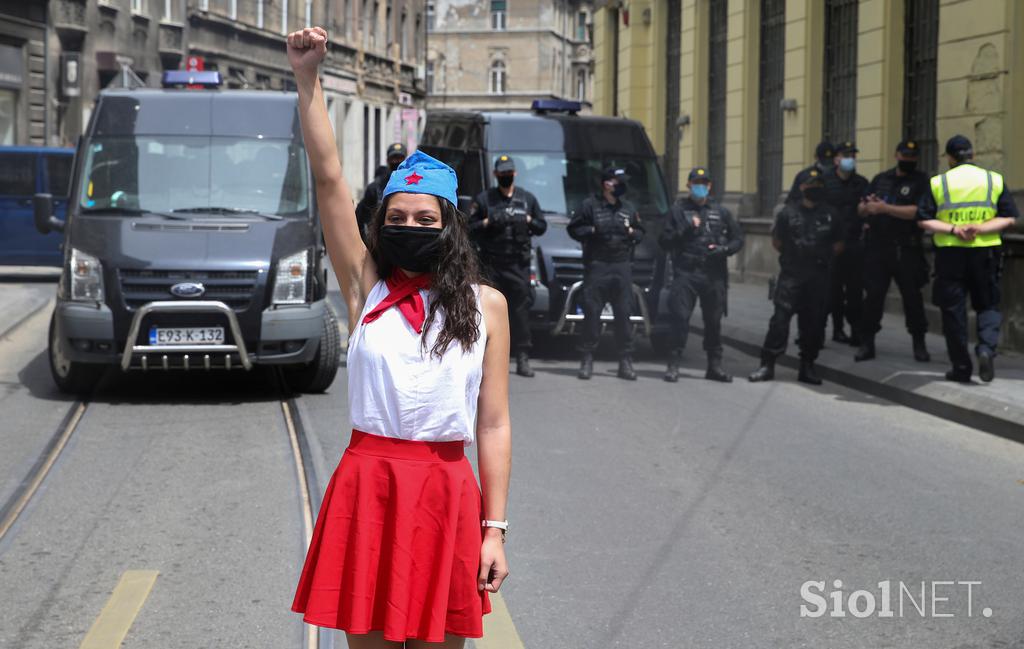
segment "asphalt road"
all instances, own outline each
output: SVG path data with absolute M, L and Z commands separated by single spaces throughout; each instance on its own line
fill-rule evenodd
M 643 647 L 1022 648 L 1024 635 L 1024 447 L 837 386 L 803 387 L 786 368 L 774 384 L 704 382 L 700 339 L 695 337 L 679 384 L 661 382 L 662 363 L 645 351 L 639 355 L 637 383 L 616 379 L 611 356 L 599 357 L 591 382 L 575 379 L 576 357 L 564 340 L 541 345 L 534 379 L 511 376 L 514 451 L 508 551 L 512 575 L 501 590 L 523 646 L 529 649 Z M 123 647 L 299 647 L 302 625 L 288 609 L 303 552 L 296 474 L 272 376 L 237 372 L 229 375 L 108 376 L 40 490 L 0 545 L 0 648 L 78 647 L 124 570 L 161 571 L 126 638 Z M 6 501 L 72 404 L 52 388 L 45 365 L 46 309 L 0 337 L 0 503 Z M 311 470 L 321 493 L 348 439 L 345 370 L 326 394 L 300 396 L 297 410 L 310 444 Z M 880 581 L 892 584 L 894 617 L 800 617 L 802 585 L 821 580 L 827 596 L 839 579 L 844 601 L 861 588 L 881 599 Z M 726 352 L 726 368 L 743 375 L 755 367 L 755 358 Z M 921 616 L 904 594 L 900 616 L 900 581 L 921 605 L 920 583 L 926 583 L 926 615 Z M 972 581 L 972 616 L 968 617 L 966 586 L 946 583 Z M 0 284 L 0 304 L 14 283 Z

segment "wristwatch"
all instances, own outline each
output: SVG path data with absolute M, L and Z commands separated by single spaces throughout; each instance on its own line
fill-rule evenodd
M 506 535 L 508 528 L 508 521 L 506 520 L 501 521 L 493 520 L 486 520 L 486 519 L 482 521 L 482 527 L 492 527 L 497 528 L 501 530 L 501 534 L 502 542 L 504 543 L 506 539 Z

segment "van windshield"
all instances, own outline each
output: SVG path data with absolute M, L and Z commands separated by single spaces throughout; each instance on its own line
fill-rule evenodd
M 80 200 L 83 211 L 122 210 L 126 212 L 200 212 L 205 208 L 286 216 L 305 216 L 309 207 L 306 156 L 301 144 L 289 139 L 206 136 L 107 136 L 94 138 L 88 145 L 83 171 Z
M 625 199 L 631 202 L 643 213 L 664 213 L 668 211 L 667 195 L 655 161 L 651 159 L 633 158 L 578 159 L 568 158 L 563 154 L 551 152 L 521 152 L 511 151 L 516 167 L 516 184 L 536 195 L 542 211 L 569 215 L 578 208 L 584 199 L 599 190 L 601 172 L 609 166 L 623 167 L 630 176 L 627 193 Z

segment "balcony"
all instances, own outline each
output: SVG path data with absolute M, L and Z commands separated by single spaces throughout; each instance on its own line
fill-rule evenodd
M 51 14 L 54 26 L 60 35 L 84 35 L 88 30 L 86 16 L 86 0 L 54 0 L 51 4 Z
M 161 56 L 181 56 L 183 53 L 183 25 L 178 23 L 164 22 L 159 23 L 159 43 L 158 48 Z

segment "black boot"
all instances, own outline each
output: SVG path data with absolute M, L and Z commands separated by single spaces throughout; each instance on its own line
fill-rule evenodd
M 637 376 L 632 365 L 632 361 L 630 355 L 625 355 L 620 358 L 617 376 L 620 378 L 628 380 L 636 380 Z
M 946 380 L 961 383 L 971 383 L 971 371 L 963 369 L 953 368 L 945 373 Z
M 930 362 L 931 358 L 926 346 L 924 334 L 915 334 L 913 337 L 913 354 L 915 361 L 925 363 Z
M 876 358 L 876 353 L 874 339 L 871 337 L 866 337 L 863 341 L 853 359 L 857 362 L 860 362 L 870 360 Z
M 709 380 L 727 383 L 732 382 L 732 376 L 725 372 L 721 365 L 721 356 L 718 354 L 708 354 L 708 363 L 705 378 Z
M 516 365 L 516 373 L 521 376 L 528 377 L 533 377 L 535 374 L 530 366 L 528 352 L 522 351 L 517 354 Z
M 770 381 L 774 379 L 775 357 L 763 353 L 760 367 L 747 377 L 750 382 L 757 382 Z
M 682 354 L 680 350 L 673 350 L 670 353 L 665 374 L 664 374 L 663 379 L 668 382 L 677 382 L 679 377 L 679 366 Z
M 988 351 L 982 351 L 977 354 L 978 366 L 978 373 L 979 377 L 982 381 L 987 383 L 992 381 L 994 378 L 994 355 Z
M 589 380 L 591 378 L 593 370 L 593 356 L 592 352 L 584 352 L 578 374 L 579 379 Z
M 800 369 L 798 376 L 798 381 L 814 385 L 822 385 L 822 380 L 818 375 L 816 371 L 815 365 L 813 360 L 801 359 Z

